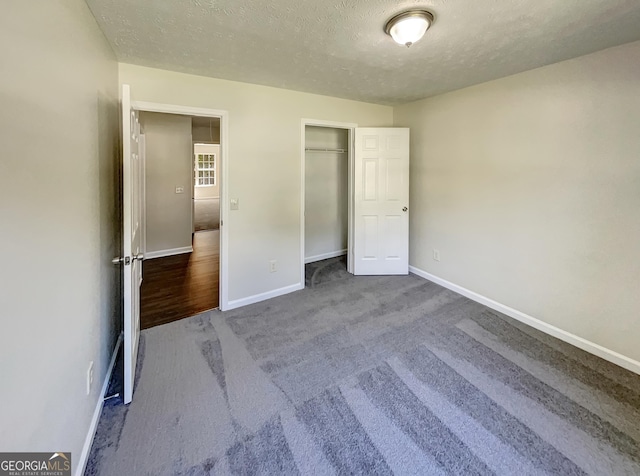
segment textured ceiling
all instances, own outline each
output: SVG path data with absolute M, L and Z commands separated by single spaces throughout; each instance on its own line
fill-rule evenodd
M 640 39 L 640 0 L 399 0 L 125 0 L 86 0 L 120 60 L 129 63 L 195 74 L 383 104 L 398 104 L 442 93 Z M 435 14 L 435 23 L 422 40 L 408 49 L 394 43 L 383 31 L 386 19 L 410 7 L 427 8 Z

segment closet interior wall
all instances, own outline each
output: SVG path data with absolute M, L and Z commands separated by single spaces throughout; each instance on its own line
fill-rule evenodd
M 347 254 L 348 240 L 348 165 L 349 157 L 348 130 L 326 127 L 306 126 L 305 131 L 305 264 L 336 256 Z

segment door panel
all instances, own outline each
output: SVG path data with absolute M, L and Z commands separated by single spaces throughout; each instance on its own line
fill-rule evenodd
M 387 201 L 394 201 L 398 202 L 403 200 L 403 164 L 401 159 L 397 158 L 391 158 L 387 160 L 386 175 L 386 197 Z
M 124 291 L 124 404 L 130 403 L 132 399 L 140 331 L 140 288 L 142 281 L 142 256 L 141 251 L 142 209 L 142 189 L 143 173 L 139 151 L 140 126 L 137 111 L 133 110 L 131 106 L 130 89 L 128 85 L 123 85 L 122 96 L 123 190 L 123 239 Z
M 354 271 L 355 275 L 379 275 L 408 274 L 408 213 L 409 191 L 409 128 L 357 128 L 355 134 L 355 184 Z
M 366 201 L 373 201 L 377 200 L 378 194 L 378 159 L 364 159 L 363 165 L 364 167 L 362 188 L 364 189 L 364 195 L 363 199 Z
M 364 242 L 363 259 L 368 260 L 374 260 L 378 259 L 378 220 L 378 216 L 374 215 L 363 216 L 364 230 Z
M 385 240 L 384 247 L 384 258 L 387 260 L 398 260 L 402 259 L 400 254 L 403 249 L 403 243 L 398 233 L 386 233 L 384 236 Z M 385 230 L 392 230 L 401 229 L 403 225 L 401 215 L 385 215 Z

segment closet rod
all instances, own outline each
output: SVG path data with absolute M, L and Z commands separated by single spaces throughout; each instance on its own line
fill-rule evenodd
M 312 152 L 330 152 L 345 153 L 346 151 L 345 149 L 341 149 L 321 148 L 307 148 L 304 150 Z

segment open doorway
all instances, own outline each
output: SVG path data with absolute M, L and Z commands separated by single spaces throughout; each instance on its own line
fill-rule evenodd
M 303 274 L 305 287 L 313 287 L 327 280 L 334 280 L 347 277 L 350 270 L 349 256 L 350 242 L 350 209 L 351 196 L 350 177 L 352 149 L 351 145 L 352 129 L 355 125 L 341 124 L 317 123 L 313 121 L 303 121 L 303 189 L 304 209 L 303 222 Z
M 220 257 L 220 195 L 222 159 L 220 152 L 220 118 L 142 111 L 140 115 L 144 176 L 143 192 L 145 221 L 143 239 L 144 261 L 140 308 L 141 329 L 148 328 L 195 315 L 201 312 L 219 307 Z
M 220 156 L 220 118 L 192 117 L 192 133 L 194 164 L 193 217 L 194 233 L 205 231 L 218 230 L 220 222 L 220 176 L 219 172 Z

